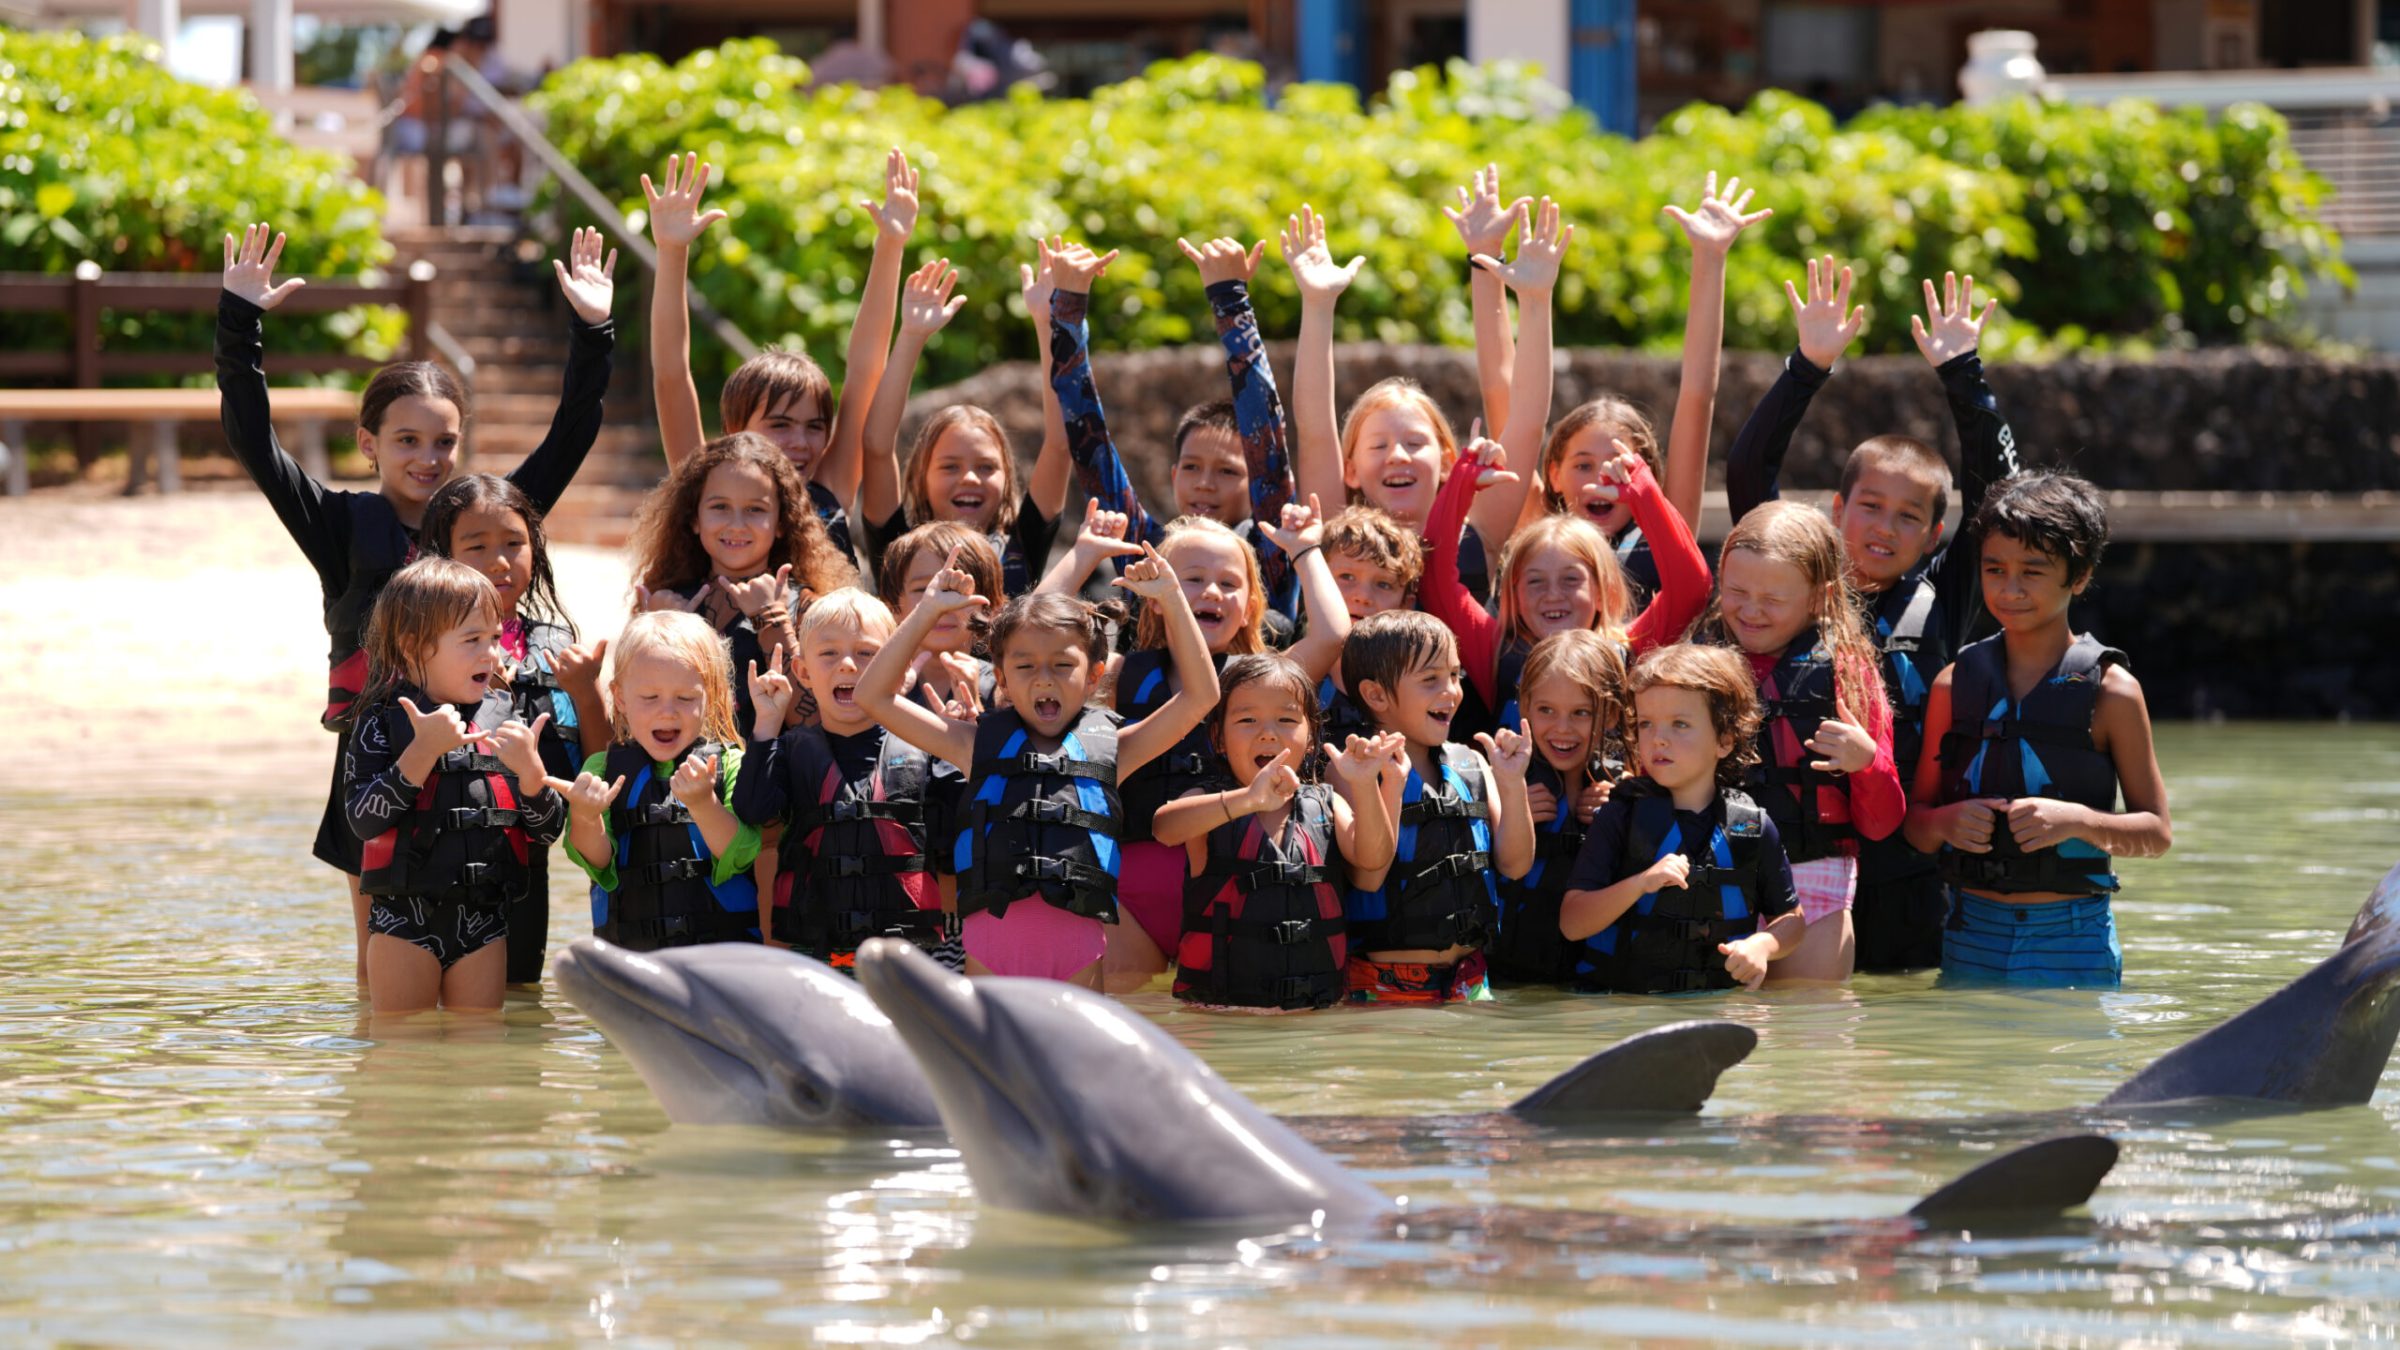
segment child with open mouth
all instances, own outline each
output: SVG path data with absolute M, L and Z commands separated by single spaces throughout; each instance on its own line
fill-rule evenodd
M 1551 635 L 1534 646 L 1525 661 L 1521 702 L 1524 729 L 1534 748 L 1527 774 L 1527 800 L 1535 831 L 1535 861 L 1522 879 L 1501 879 L 1499 931 L 1488 952 L 1493 979 L 1501 985 L 1570 983 L 1579 969 L 1579 946 L 1563 938 L 1559 924 L 1560 904 L 1590 821 L 1629 766 L 1624 741 L 1628 716 L 1627 673 L 1621 647 L 1592 630 L 1576 630 Z

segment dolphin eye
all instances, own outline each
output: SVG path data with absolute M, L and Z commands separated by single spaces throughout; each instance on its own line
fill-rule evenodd
M 795 1076 L 791 1084 L 791 1096 L 794 1104 L 810 1116 L 817 1116 L 824 1114 L 830 1106 L 827 1095 L 816 1081 L 806 1076 Z

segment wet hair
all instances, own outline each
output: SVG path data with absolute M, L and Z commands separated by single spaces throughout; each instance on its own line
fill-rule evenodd
M 1495 587 L 1502 630 L 1506 636 L 1527 641 L 1537 640 L 1517 600 L 1517 573 L 1527 560 L 1545 548 L 1555 548 L 1589 568 L 1597 601 L 1594 629 L 1617 643 L 1626 641 L 1631 595 L 1622 567 L 1603 532 L 1590 521 L 1574 515 L 1544 515 L 1512 533 L 1503 545 Z
M 358 428 L 370 434 L 379 434 L 389 407 L 400 398 L 413 396 L 432 401 L 449 401 L 459 412 L 463 424 L 469 412 L 469 403 L 463 387 L 449 370 L 433 362 L 413 361 L 390 364 L 378 370 L 361 393 L 357 423 Z
M 1655 477 L 1664 477 L 1661 447 L 1651 420 L 1641 408 L 1621 397 L 1605 395 L 1586 402 L 1569 411 L 1555 423 L 1545 443 L 1540 459 L 1537 486 L 1550 513 L 1567 512 L 1573 507 L 1552 486 L 1553 475 L 1568 453 L 1570 442 L 1587 429 L 1614 429 L 1616 436 L 1642 457 Z
M 1413 591 L 1421 580 L 1424 566 L 1424 552 L 1421 536 L 1403 527 L 1382 509 L 1356 504 L 1342 510 L 1326 522 L 1321 548 L 1327 556 L 1338 554 L 1354 557 L 1395 574 L 1404 592 Z
M 2065 566 L 2070 587 L 2095 572 L 2108 540 L 2108 521 L 2099 488 L 2079 476 L 2052 470 L 2024 471 L 2001 482 L 1984 498 L 1968 528 L 1977 540 L 2003 535 L 2026 547 L 2058 560 Z
M 664 656 L 700 673 L 703 690 L 703 733 L 706 739 L 725 745 L 741 744 L 731 683 L 731 660 L 727 645 L 707 620 L 693 613 L 663 609 L 634 616 L 609 647 L 611 690 L 620 686 L 623 671 L 643 657 Z M 612 729 L 617 742 L 630 741 L 632 733 L 619 696 L 610 697 Z
M 1931 526 L 1938 527 L 1947 515 L 1952 479 L 1950 467 L 1940 452 L 1921 440 L 1903 435 L 1887 434 L 1868 438 L 1853 449 L 1844 464 L 1837 491 L 1846 501 L 1865 472 L 1875 470 L 1897 474 L 1930 490 Z
M 1206 721 L 1212 746 L 1222 755 L 1225 749 L 1224 723 L 1235 690 L 1253 684 L 1276 684 L 1292 695 L 1303 711 L 1304 727 L 1302 745 L 1316 748 L 1321 731 L 1321 710 L 1314 685 L 1305 670 L 1289 657 L 1277 652 L 1256 652 L 1230 657 L 1219 672 L 1220 699 Z M 1304 776 L 1318 757 L 1314 752 L 1298 756 Z
M 1370 616 L 1353 627 L 1343 646 L 1342 672 L 1354 694 L 1370 681 L 1391 692 L 1409 672 L 1446 654 L 1453 663 L 1458 658 L 1455 637 L 1450 628 L 1430 614 L 1415 610 L 1396 610 Z
M 1592 630 L 1578 630 L 1553 634 L 1534 645 L 1523 666 L 1518 687 L 1521 702 L 1542 681 L 1561 678 L 1590 700 L 1594 711 L 1594 736 L 1591 752 L 1595 760 L 1612 756 L 1630 764 L 1626 750 L 1630 705 L 1627 689 L 1627 670 L 1622 645 Z
M 1416 381 L 1404 376 L 1392 376 L 1374 384 L 1360 394 L 1347 413 L 1340 430 L 1340 462 L 1347 468 L 1357 448 L 1367 418 L 1379 411 L 1396 408 L 1418 411 L 1430 422 L 1440 449 L 1440 467 L 1445 474 L 1457 460 L 1459 448 L 1454 430 L 1436 403 Z
M 453 535 L 460 516 L 479 510 L 514 512 L 525 525 L 531 556 L 531 577 L 518 606 L 518 615 L 530 622 L 546 623 L 564 629 L 571 643 L 580 637 L 558 597 L 541 510 L 511 479 L 479 472 L 455 478 L 443 485 L 428 502 L 418 531 L 421 544 L 437 556 L 452 557 Z
M 720 424 L 727 434 L 750 430 L 778 407 L 788 403 L 798 405 L 813 397 L 819 410 L 829 418 L 833 413 L 832 388 L 828 375 L 816 361 L 802 353 L 770 348 L 745 361 L 727 380 L 720 395 Z
M 1717 763 L 1717 780 L 1721 787 L 1739 787 L 1747 769 L 1759 761 L 1757 738 L 1764 715 L 1756 684 L 1746 660 L 1731 649 L 1719 646 L 1687 643 L 1655 648 L 1636 662 L 1626 681 L 1628 709 L 1641 691 L 1661 687 L 1687 689 L 1704 696 L 1715 733 L 1730 740 L 1732 752 Z M 1629 740 L 1638 744 L 1638 733 L 1629 730 Z
M 957 521 L 935 521 L 916 527 L 884 547 L 878 564 L 877 589 L 882 600 L 896 614 L 901 610 L 909 572 L 923 555 L 930 553 L 938 560 L 948 558 L 953 549 L 958 550 L 958 566 L 972 578 L 976 592 L 996 606 L 1006 600 L 1002 559 L 987 536 Z M 969 620 L 970 630 L 982 633 L 990 624 L 989 611 L 977 610 Z
M 956 404 L 937 410 L 918 428 L 903 486 L 903 502 L 908 521 L 920 525 L 937 519 L 930 498 L 929 480 L 934 448 L 945 434 L 954 430 L 981 431 L 996 446 L 1002 466 L 999 503 L 990 525 L 991 534 L 1005 534 L 1014 527 L 1022 493 L 1018 470 L 1007 434 L 995 416 L 984 408 L 969 404 Z
M 1726 559 L 1741 550 L 1796 568 L 1812 598 L 1812 614 L 1819 642 L 1831 649 L 1839 698 L 1856 714 L 1863 716 L 1870 733 L 1889 727 L 1889 705 L 1879 671 L 1880 653 L 1859 617 L 1860 605 L 1848 579 L 1847 561 L 1838 530 L 1824 512 L 1788 499 L 1761 504 L 1737 521 L 1721 547 L 1717 570 L 1722 577 Z M 1706 633 L 1712 641 L 1732 642 L 1722 617 L 1721 598 L 1714 598 L 1694 631 Z
M 1180 455 L 1186 441 L 1194 432 L 1206 429 L 1239 436 L 1240 428 L 1234 403 L 1226 398 L 1196 404 L 1184 411 L 1174 430 L 1172 445 L 1176 454 Z
M 836 549 L 810 502 L 803 478 L 771 441 L 754 433 L 741 432 L 711 440 L 676 468 L 645 498 L 629 545 L 634 579 L 645 588 L 687 590 L 712 577 L 715 569 L 694 528 L 709 475 L 718 467 L 732 465 L 754 468 L 765 474 L 775 490 L 778 519 L 764 568 L 768 573 L 790 563 L 795 585 L 810 595 L 823 595 L 857 582 L 855 567 Z
M 1108 654 L 1110 626 L 1121 618 L 1121 608 L 1114 604 L 1096 605 L 1068 595 L 1036 591 L 1006 602 L 992 621 L 987 643 L 994 668 L 1000 666 L 1010 640 L 1023 631 L 1060 631 L 1074 636 L 1093 664 L 1093 689 L 1099 688 L 1100 669 Z
M 1214 537 L 1231 544 L 1242 563 L 1246 584 L 1245 623 L 1230 636 L 1226 651 L 1233 654 L 1262 652 L 1270 648 L 1262 632 L 1267 601 L 1257 554 L 1231 528 L 1212 518 L 1182 515 L 1166 525 L 1155 548 L 1162 557 L 1168 557 L 1177 541 L 1198 536 Z M 1134 645 L 1138 650 L 1167 647 L 1166 622 L 1158 604 L 1143 604 L 1137 618 Z
M 844 626 L 865 634 L 873 625 L 880 625 L 887 639 L 897 625 L 893 612 L 882 600 L 857 587 L 845 587 L 819 597 L 804 611 L 796 626 L 796 642 L 803 646 L 819 633 L 838 626 Z
M 369 676 L 358 705 L 363 708 L 391 697 L 403 685 L 423 686 L 423 665 L 445 634 L 481 615 L 497 627 L 504 619 L 499 594 L 483 572 L 446 557 L 426 556 L 408 564 L 393 575 L 378 594 L 365 628 L 364 647 L 369 659 Z

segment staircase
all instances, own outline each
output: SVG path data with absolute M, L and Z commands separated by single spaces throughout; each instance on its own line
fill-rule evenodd
M 474 471 L 506 473 L 541 443 L 555 413 L 566 361 L 568 309 L 556 286 L 549 255 L 529 246 L 521 255 L 514 230 L 499 226 L 394 227 L 386 231 L 398 254 L 396 268 L 423 258 L 437 267 L 434 295 L 436 319 L 474 362 L 467 439 Z M 544 521 L 551 540 L 614 547 L 625 541 L 642 497 L 664 474 L 644 360 L 628 352 L 623 334 L 647 302 L 643 276 L 620 265 L 616 306 L 620 335 L 603 428 L 574 484 Z

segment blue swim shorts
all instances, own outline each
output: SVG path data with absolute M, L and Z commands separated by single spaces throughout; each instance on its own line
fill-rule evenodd
M 1955 979 L 2049 986 L 2115 986 L 2121 983 L 2122 959 L 2109 898 L 2103 895 L 2029 905 L 2009 903 L 1973 896 L 1954 887 L 1950 889 L 1952 911 L 1943 942 L 1942 973 L 1945 980 Z

